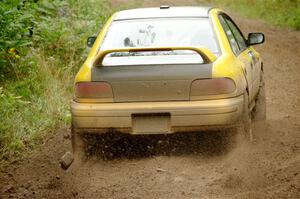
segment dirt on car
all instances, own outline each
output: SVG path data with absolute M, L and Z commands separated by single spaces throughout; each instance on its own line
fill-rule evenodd
M 28 156 L 12 163 L 7 169 L 0 174 L 0 198 L 121 198 L 176 198 L 180 199 L 187 198 L 289 198 L 293 199 L 300 198 L 300 68 L 300 32 L 271 26 L 260 21 L 247 19 L 234 15 L 237 22 L 246 36 L 248 32 L 263 32 L 267 38 L 265 44 L 255 47 L 263 56 L 267 102 L 267 121 L 256 121 L 253 125 L 254 142 L 250 143 L 243 142 L 236 135 L 220 131 L 216 132 L 202 132 L 168 135 L 134 136 L 111 134 L 100 136 L 89 136 L 85 138 L 91 141 L 88 160 L 81 165 L 73 164 L 67 171 L 60 168 L 59 160 L 66 151 L 71 151 L 70 129 L 60 129 L 46 137 L 43 143 Z M 166 3 L 166 1 L 145 1 L 145 5 L 155 6 Z M 180 4 L 185 4 L 185 1 L 175 1 Z M 127 2 L 123 0 L 114 3 Z

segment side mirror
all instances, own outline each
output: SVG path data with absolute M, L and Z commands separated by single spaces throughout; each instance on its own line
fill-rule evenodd
M 250 33 L 248 34 L 248 38 L 247 42 L 248 46 L 260 44 L 264 43 L 265 39 L 265 37 L 263 33 Z
M 91 36 L 93 37 L 88 37 L 87 41 L 87 45 L 88 47 L 92 47 L 97 37 Z

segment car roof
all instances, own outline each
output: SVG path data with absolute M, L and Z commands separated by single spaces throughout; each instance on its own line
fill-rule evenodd
M 162 7 L 150 8 L 145 8 L 133 9 L 121 11 L 116 13 L 114 20 L 123 20 L 131 19 L 152 18 L 158 18 L 179 17 L 196 17 L 207 18 L 211 7 L 176 7 L 160 6 Z

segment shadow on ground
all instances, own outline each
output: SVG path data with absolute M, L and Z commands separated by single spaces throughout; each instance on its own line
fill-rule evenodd
M 123 158 L 133 159 L 144 158 L 157 155 L 165 155 L 170 156 L 194 154 L 194 155 L 209 156 L 218 156 L 228 152 L 234 146 L 235 140 L 235 136 L 233 133 L 218 131 L 211 132 L 182 133 L 163 135 L 131 135 L 116 133 L 110 133 L 99 135 L 85 135 L 84 139 L 88 144 L 86 148 L 86 152 L 89 158 L 94 157 L 106 160 L 111 160 Z

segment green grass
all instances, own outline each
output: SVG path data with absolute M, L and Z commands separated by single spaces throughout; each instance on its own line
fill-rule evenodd
M 212 4 L 218 5 L 219 6 L 228 8 L 239 13 L 244 16 L 248 16 L 253 18 L 262 19 L 266 21 L 271 24 L 284 27 L 288 27 L 296 30 L 300 30 L 300 0 L 237 0 L 207 0 Z
M 87 2 L 84 0 L 67 0 L 63 1 L 57 0 L 50 1 L 44 0 L 40 0 L 36 2 L 28 0 L 25 4 L 20 0 L 5 0 L 0 2 L 0 26 L 1 30 L 0 37 L 0 162 L 6 162 L 18 156 L 27 150 L 29 150 L 46 134 L 64 126 L 69 126 L 70 122 L 69 103 L 72 96 L 72 84 L 75 74 L 85 59 L 87 52 L 85 43 L 88 35 L 95 35 L 112 12 L 111 6 L 109 0 L 95 0 Z

